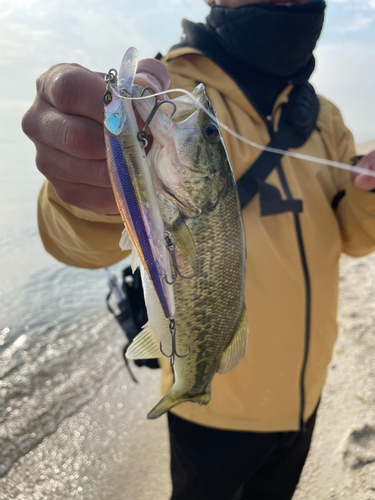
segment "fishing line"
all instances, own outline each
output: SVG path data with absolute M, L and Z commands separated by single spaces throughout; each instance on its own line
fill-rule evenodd
M 221 121 L 198 101 L 193 94 L 184 89 L 176 88 L 156 93 L 148 96 L 136 97 L 128 97 L 121 95 L 112 87 L 115 94 L 124 99 L 137 100 L 149 99 L 161 95 L 178 92 L 186 95 L 190 97 L 196 106 L 203 110 L 210 118 L 219 123 L 220 127 L 239 140 L 259 150 L 308 161 L 360 174 L 375 178 L 375 171 L 369 170 L 364 168 L 343 163 L 327 159 L 317 157 L 295 152 L 261 145 L 242 136 L 231 129 Z

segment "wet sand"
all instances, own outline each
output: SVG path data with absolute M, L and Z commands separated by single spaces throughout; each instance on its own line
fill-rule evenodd
M 138 386 L 132 382 L 120 359 L 118 359 L 118 368 L 92 401 L 84 406 L 75 414 L 62 422 L 55 433 L 47 437 L 32 451 L 20 459 L 0 481 L 0 500 L 58 500 L 72 498 L 88 500 L 117 500 L 126 499 L 139 500 L 168 498 L 170 483 L 168 472 L 168 442 L 165 417 L 149 423 L 146 419 L 146 413 L 159 397 L 159 371 L 140 369 L 136 371 L 139 382 Z

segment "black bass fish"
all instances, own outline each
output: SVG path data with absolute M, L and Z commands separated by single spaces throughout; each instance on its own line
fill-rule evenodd
M 173 356 L 174 384 L 172 390 L 147 414 L 149 419 L 157 418 L 179 403 L 190 401 L 203 405 L 210 401 L 212 380 L 216 373 L 224 373 L 235 367 L 243 357 L 247 345 L 248 325 L 244 296 L 246 249 L 245 236 L 235 180 L 222 139 L 217 121 L 207 116 L 205 109 L 216 116 L 202 84 L 192 93 L 204 109 L 195 104 L 188 95 L 171 100 L 176 108 L 171 120 L 167 115 L 168 105 L 157 111 L 151 121 L 150 127 L 154 140 L 149 156 L 152 179 L 164 225 L 176 247 L 175 256 L 178 271 L 184 276 L 190 276 L 195 269 L 195 276 L 189 280 L 178 277 L 173 286 L 175 302 L 176 336 L 172 338 L 169 325 L 147 273 L 142 273 L 149 322 L 134 340 L 127 352 L 127 357 L 131 359 L 160 357 L 164 354 Z M 134 100 L 137 111 L 145 121 L 150 116 L 154 105 L 154 99 Z M 132 97 L 138 97 L 144 94 L 144 88 L 134 85 Z

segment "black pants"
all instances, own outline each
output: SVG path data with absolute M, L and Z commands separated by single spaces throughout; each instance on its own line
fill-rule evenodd
M 171 500 L 290 500 L 295 490 L 309 450 L 316 417 L 316 410 L 302 432 L 287 432 L 265 433 L 229 431 L 200 426 L 181 419 L 171 414 L 168 415 L 170 435 L 171 459 L 171 471 L 173 490 Z

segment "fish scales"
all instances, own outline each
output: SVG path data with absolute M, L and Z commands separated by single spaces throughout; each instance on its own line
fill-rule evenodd
M 238 285 L 242 280 L 241 274 L 244 268 L 244 255 L 238 244 L 242 229 L 231 216 L 232 211 L 229 205 L 238 203 L 236 193 L 228 193 L 216 210 L 193 220 L 188 226 L 195 239 L 197 247 L 197 276 L 188 283 L 178 281 L 175 286 L 176 314 L 178 321 L 178 330 L 177 345 L 179 352 L 185 352 L 189 344 L 191 351 L 188 357 L 183 359 L 176 359 L 176 371 L 181 371 L 189 382 L 192 394 L 202 392 L 213 377 L 208 374 L 217 372 L 222 353 L 230 342 L 242 318 L 244 305 L 241 299 L 243 291 Z M 189 272 L 188 265 L 180 255 L 179 258 L 183 274 Z M 207 360 L 207 351 L 212 355 Z M 184 304 L 189 304 L 188 309 Z
M 154 140 L 150 154 L 152 175 L 162 218 L 176 245 L 176 259 L 179 272 L 184 276 L 190 276 L 194 267 L 195 275 L 192 279 L 177 279 L 173 286 L 175 302 L 176 332 L 176 352 L 174 358 L 174 384 L 171 390 L 148 414 L 148 418 L 156 418 L 185 400 L 207 405 L 211 396 L 211 383 L 216 373 L 223 373 L 233 368 L 243 357 L 247 342 L 248 326 L 244 296 L 246 251 L 245 236 L 235 180 L 218 127 L 199 107 L 181 97 L 173 100 L 176 106 L 176 112 L 172 120 L 158 110 L 150 125 Z M 149 322 L 128 349 L 127 357 L 134 359 L 174 353 L 169 326 L 148 276 L 141 267 L 142 277 Z M 194 92 L 195 96 L 210 112 L 214 112 L 204 91 L 204 87 L 200 84 Z M 150 113 L 154 104 L 146 101 L 136 101 L 136 106 L 144 121 Z M 135 95 L 141 95 L 143 89 L 135 88 Z

